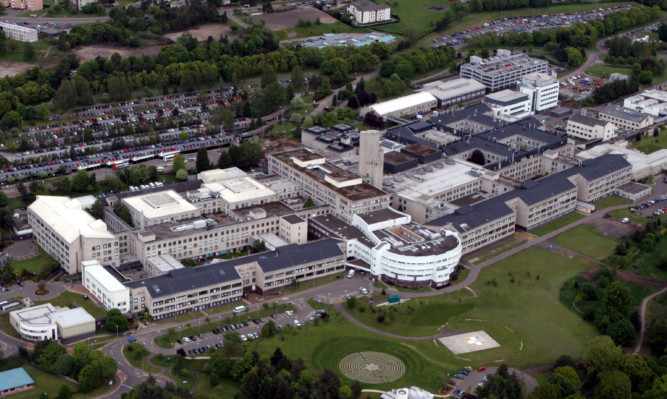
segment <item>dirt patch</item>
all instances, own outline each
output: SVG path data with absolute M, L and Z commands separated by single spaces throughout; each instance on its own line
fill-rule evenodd
M 155 45 L 139 48 L 130 48 L 114 47 L 99 45 L 93 45 L 89 46 L 84 46 L 76 48 L 72 52 L 77 55 L 81 62 L 92 60 L 99 56 L 109 58 L 114 52 L 118 52 L 123 58 L 133 55 L 137 57 L 141 57 L 145 55 L 157 56 L 161 47 L 160 45 Z
M 445 8 L 444 7 L 434 6 L 430 6 L 432 7 L 428 7 L 427 10 L 438 12 L 440 12 L 444 11 Z
M 595 219 L 589 223 L 596 227 L 597 230 L 603 235 L 611 238 L 618 239 L 630 235 L 634 232 L 635 228 L 635 223 L 622 224 L 619 220 L 608 215 L 603 218 Z
M 9 76 L 13 76 L 20 73 L 24 72 L 33 67 L 36 64 L 21 62 L 0 60 L 0 77 Z
M 220 24 L 209 24 L 183 31 L 166 34 L 164 35 L 165 37 L 175 41 L 181 36 L 186 33 L 188 33 L 200 41 L 204 41 L 211 37 L 217 41 L 221 36 L 227 35 L 229 40 L 232 41 L 239 36 L 228 34 L 231 30 L 229 26 Z
M 326 13 L 318 9 L 311 7 L 307 7 L 283 12 L 264 14 L 252 17 L 253 22 L 257 22 L 264 19 L 266 28 L 275 31 L 285 30 L 290 28 L 296 26 L 299 20 L 315 22 L 318 17 L 321 23 L 328 24 L 337 22 L 339 21 Z

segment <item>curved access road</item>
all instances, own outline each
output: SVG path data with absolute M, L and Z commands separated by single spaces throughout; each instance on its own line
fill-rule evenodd
M 660 290 L 644 298 L 641 305 L 640 315 L 641 321 L 641 326 L 639 334 L 639 340 L 636 347 L 633 351 L 633 354 L 638 354 L 641 350 L 643 346 L 645 340 L 646 322 L 646 314 L 647 308 L 649 301 L 658 296 L 664 294 L 667 290 L 667 285 Z

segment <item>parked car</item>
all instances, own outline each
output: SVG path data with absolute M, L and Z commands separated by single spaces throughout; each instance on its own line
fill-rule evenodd
M 133 343 L 131 342 L 136 342 L 136 337 L 132 336 L 131 335 L 128 339 L 128 342 Z
M 296 327 L 300 327 L 301 325 L 301 323 L 297 320 L 295 318 L 294 324 Z
M 486 370 L 487 369 L 483 366 L 480 367 L 476 370 L 480 372 L 481 372 Z
M 463 375 L 459 374 L 456 374 L 452 377 L 462 380 L 465 378 Z

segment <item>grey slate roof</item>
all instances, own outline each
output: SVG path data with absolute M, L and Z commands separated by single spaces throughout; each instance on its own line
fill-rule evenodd
M 495 197 L 488 200 L 472 205 L 459 208 L 455 212 L 424 223 L 428 226 L 442 227 L 450 223 L 459 232 L 463 233 L 468 230 L 473 229 L 490 222 L 513 214 L 514 212 L 510 207 L 505 204 L 504 200 Z
M 495 154 L 501 157 L 511 157 L 513 151 L 510 151 L 508 146 L 504 144 L 496 142 L 475 135 L 470 137 L 466 136 L 464 139 L 444 145 L 442 148 L 443 152 L 447 155 L 454 156 L 475 149 L 480 149 L 481 151 Z M 523 151 L 519 150 L 515 152 L 515 158 L 517 159 L 526 153 Z
M 577 173 L 589 181 L 595 180 L 614 172 L 631 166 L 631 165 L 622 154 L 607 154 L 584 161 L 580 167 L 568 169 L 557 174 L 570 176 Z
M 300 222 L 305 222 L 305 220 L 299 216 L 295 214 L 290 214 L 292 215 L 287 215 L 282 217 L 285 221 L 291 224 L 302 223 Z
M 146 287 L 152 297 L 156 298 L 186 291 L 191 289 L 241 280 L 240 276 L 236 270 L 235 266 L 256 262 L 264 272 L 270 272 L 316 261 L 344 255 L 338 244 L 339 240 L 329 238 L 300 245 L 292 244 L 278 248 L 274 251 L 261 253 L 233 259 L 209 265 L 197 267 L 189 267 L 170 271 L 168 274 L 130 282 L 124 284 L 130 288 Z
M 576 122 L 580 124 L 581 124 L 592 127 L 597 126 L 604 126 L 608 123 L 610 123 L 610 122 L 587 116 L 584 116 L 580 114 L 575 114 L 569 118 L 569 121 Z
M 619 118 L 625 120 L 637 123 L 641 123 L 642 122 L 650 117 L 650 115 L 618 106 L 609 104 L 600 111 L 600 114 L 604 114 Z

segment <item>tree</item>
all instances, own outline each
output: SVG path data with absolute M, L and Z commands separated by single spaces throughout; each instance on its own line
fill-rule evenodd
M 362 391 L 362 387 L 359 381 L 355 380 L 352 385 L 351 387 L 352 391 L 352 398 L 354 399 L 358 399 L 361 397 Z
M 173 372 L 178 375 L 181 375 L 183 371 L 184 367 L 184 362 L 183 357 L 179 356 L 176 356 L 176 357 L 173 364 Z
M 24 43 L 23 55 L 24 59 L 27 62 L 33 62 L 36 56 L 35 50 L 32 44 L 28 42 Z
M 104 207 L 99 199 L 95 201 L 91 207 L 87 209 L 88 213 L 94 218 L 103 220 L 104 218 Z
M 73 366 L 73 360 L 71 355 L 65 353 L 59 356 L 54 364 L 54 372 L 61 375 L 68 375 L 71 373 Z
M 234 128 L 234 124 L 235 120 L 234 115 L 230 109 L 228 108 L 223 108 L 220 112 L 220 121 L 223 127 L 228 131 L 232 131 Z
M 548 376 L 548 381 L 549 383 L 557 386 L 560 392 L 562 397 L 567 397 L 573 394 L 577 391 L 577 387 L 567 378 L 557 373 L 554 373 Z
M 583 56 L 580 51 L 576 48 L 572 47 L 568 47 L 564 49 L 567 56 L 567 64 L 572 68 L 578 67 L 583 61 Z
M 188 174 L 186 170 L 184 169 L 180 169 L 176 172 L 176 176 L 175 177 L 177 181 L 183 181 L 187 180 Z
M 0 207 L 7 207 L 9 202 L 8 197 L 4 191 L 0 191 Z
M 220 156 L 218 160 L 217 167 L 221 169 L 225 169 L 230 167 L 233 165 L 232 162 L 231 158 L 228 151 L 224 151 L 220 153 Z
M 613 370 L 617 370 L 622 359 L 623 353 L 621 349 L 615 345 L 612 339 L 607 336 L 600 336 L 591 340 L 588 344 L 586 350 L 583 355 L 582 360 L 588 374 L 592 376 L 602 372 Z
M 273 69 L 270 64 L 267 64 L 263 70 L 261 78 L 261 86 L 262 88 L 266 88 L 268 86 L 273 83 L 278 83 L 276 75 Z
M 663 23 L 662 23 L 659 28 L 659 37 L 661 41 L 667 41 L 667 24 Z
M 200 147 L 197 153 L 196 162 L 196 168 L 198 172 L 202 172 L 207 170 L 211 168 L 211 164 L 206 147 Z
M 291 83 L 295 90 L 298 90 L 303 88 L 305 84 L 305 81 L 304 74 L 301 68 L 297 65 L 292 69 L 291 76 Z
M 315 201 L 309 196 L 306 200 L 303 206 L 304 210 L 306 208 L 315 207 L 316 205 Z
M 267 250 L 266 243 L 265 245 L 264 241 L 258 240 L 254 240 L 251 249 L 253 253 L 256 253 L 263 252 Z
M 182 155 L 177 155 L 173 160 L 172 168 L 172 172 L 175 173 L 182 169 L 184 170 L 186 169 L 185 162 L 185 157 Z
M 71 188 L 73 192 L 82 193 L 86 192 L 90 184 L 90 178 L 86 170 L 81 170 L 76 173 L 72 179 Z
M 59 399 L 70 399 L 72 395 L 72 393 L 68 385 L 64 384 L 62 384 L 59 391 L 58 396 Z
M 653 78 L 654 77 L 652 72 L 650 71 L 641 71 L 637 77 L 637 81 L 638 80 L 640 84 L 649 84 L 652 82 Z
M 109 332 L 122 332 L 128 330 L 129 324 L 127 318 L 121 314 L 120 310 L 113 308 L 107 312 L 106 318 L 105 327 Z
M 558 374 L 564 377 L 570 381 L 574 387 L 578 389 L 581 384 L 581 380 L 580 380 L 579 376 L 572 366 L 564 366 L 558 367 L 554 369 L 554 373 Z
M 20 126 L 22 122 L 22 118 L 20 114 L 13 110 L 9 110 L 11 111 L 6 112 L 0 121 L 0 126 L 8 130 Z
M 637 332 L 631 322 L 626 318 L 622 318 L 624 319 L 619 319 L 611 323 L 606 329 L 605 333 L 613 339 L 616 344 L 624 346 L 630 346 L 634 344 L 636 338 Z
M 55 366 L 57 361 L 59 357 L 66 354 L 66 350 L 65 347 L 55 342 L 51 342 L 40 352 L 36 360 L 37 364 L 38 364 L 47 370 L 51 372 L 55 372 Z
M 351 297 L 347 298 L 346 303 L 347 307 L 351 310 L 355 308 L 356 304 L 356 297 L 352 296 L 349 296 Z
M 623 356 L 621 364 L 620 371 L 627 375 L 631 380 L 633 391 L 640 391 L 640 389 L 650 382 L 650 379 L 653 374 L 653 372 L 643 357 L 635 354 L 628 354 Z
M 658 317 L 650 324 L 646 330 L 646 341 L 648 346 L 655 352 L 659 354 L 664 354 L 667 350 L 667 317 Z
M 120 218 L 127 224 L 132 227 L 134 226 L 131 214 L 128 208 L 123 203 L 119 201 L 114 207 L 114 213 Z
M 475 149 L 467 160 L 468 161 L 482 166 L 485 165 L 485 157 L 483 153 L 479 149 Z
M 261 335 L 264 337 L 269 338 L 274 336 L 278 331 L 276 326 L 273 320 L 269 320 L 269 322 L 264 325 L 261 330 Z
M 599 383 L 595 392 L 594 399 L 627 399 L 632 397 L 631 392 L 631 382 L 629 377 L 622 372 L 617 370 L 610 371 L 606 371 L 599 373 Z
M 531 393 L 529 397 L 531 399 L 557 399 L 562 398 L 561 392 L 556 385 L 549 383 L 543 384 L 536 387 Z
M 624 284 L 619 281 L 613 281 L 606 290 L 605 293 L 602 305 L 602 316 L 600 322 L 601 325 L 604 330 L 613 323 L 626 318 L 629 313 L 631 305 L 631 300 L 629 288 Z
M 299 97 L 294 97 L 290 102 L 290 106 L 292 109 L 297 110 L 302 109 L 305 105 L 303 100 Z

